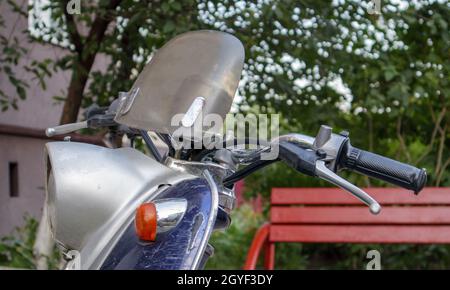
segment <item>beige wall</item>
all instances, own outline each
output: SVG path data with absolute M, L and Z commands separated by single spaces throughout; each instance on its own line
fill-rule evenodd
M 39 217 L 44 199 L 44 173 L 43 169 L 44 159 L 43 148 L 45 140 L 30 138 L 15 137 L 0 135 L 0 149 L 2 153 L 0 159 L 0 236 L 11 232 L 16 226 L 21 224 L 25 213 L 35 217 Z M 19 184 L 18 197 L 10 197 L 9 182 L 9 162 L 18 162 L 18 170 Z
M 24 214 L 27 213 L 39 219 L 44 198 L 44 181 L 43 152 L 44 144 L 48 141 L 32 138 L 18 137 L 0 134 L 0 237 L 8 233 L 16 226 L 22 224 Z M 30 87 L 27 91 L 27 99 L 18 103 L 19 110 L 11 109 L 5 112 L 0 112 L 0 124 L 14 125 L 37 129 L 41 129 L 58 124 L 62 110 L 62 103 L 56 104 L 52 97 L 56 95 L 64 95 L 67 90 L 70 78 L 70 73 L 64 72 L 59 72 L 53 75 L 51 79 L 47 80 L 47 89 L 43 91 L 36 80 L 33 80 L 31 75 L 21 68 L 23 64 L 29 63 L 35 59 L 58 58 L 67 53 L 65 49 L 52 45 L 42 45 L 28 42 L 26 35 L 21 32 L 28 28 L 28 20 L 11 11 L 5 0 L 0 2 L 0 12 L 5 20 L 6 28 L 1 34 L 18 38 L 22 45 L 28 49 L 29 53 L 21 60 L 21 64 L 15 69 L 19 78 L 28 80 Z M 19 174 L 19 197 L 9 198 L 9 177 L 8 172 L 9 162 L 18 162 Z M 0 86 L 8 95 L 12 95 L 16 92 L 10 83 L 0 75 Z M 94 70 L 103 70 L 107 65 L 106 58 L 99 56 L 94 63 Z M 27 5 L 28 1 L 16 0 L 16 3 Z

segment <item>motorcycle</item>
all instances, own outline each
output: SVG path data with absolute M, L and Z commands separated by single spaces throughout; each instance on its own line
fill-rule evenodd
M 129 147 L 111 148 L 69 141 L 52 142 L 46 143 L 46 202 L 49 226 L 56 243 L 68 257 L 67 268 L 100 269 L 202 269 L 214 250 L 208 242 L 213 231 L 227 228 L 231 222 L 230 215 L 235 205 L 234 184 L 254 172 L 277 161 L 282 161 L 301 173 L 325 180 L 345 190 L 367 205 L 373 214 L 378 214 L 382 208 L 370 195 L 337 174 L 342 169 L 352 170 L 411 190 L 417 194 L 425 185 L 427 176 L 424 170 L 352 146 L 347 132 L 333 133 L 332 128 L 322 125 L 315 137 L 297 133 L 279 136 L 267 142 L 257 141 L 257 149 L 247 146 L 255 141 L 245 138 L 228 140 L 217 139 L 222 146 L 211 148 L 200 146 L 195 138 L 177 138 L 199 124 L 201 131 L 217 137 L 221 130 L 209 126 L 206 131 L 199 115 L 215 114 L 223 118 L 229 111 L 240 79 L 244 61 L 244 48 L 240 41 L 230 34 L 214 31 L 195 31 L 179 35 L 158 50 L 140 74 L 129 92 L 123 93 L 108 107 L 93 106 L 85 111 L 85 121 L 48 128 L 46 132 L 48 136 L 64 134 L 85 128 L 107 128 L 114 135 L 126 135 L 131 143 Z M 135 148 L 137 138 L 141 138 L 151 154 L 146 155 Z M 276 158 L 266 160 L 260 156 L 276 146 L 279 150 Z M 149 132 L 153 133 L 168 149 L 162 154 Z M 173 122 L 173 116 L 181 112 L 181 122 Z M 74 252 L 78 254 L 76 268 L 75 264 Z

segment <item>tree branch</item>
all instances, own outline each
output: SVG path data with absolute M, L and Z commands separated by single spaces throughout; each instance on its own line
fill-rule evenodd
M 446 124 L 443 129 L 439 129 L 441 136 L 438 149 L 438 154 L 436 158 L 436 162 L 435 173 L 436 174 L 440 173 L 443 168 L 441 167 L 442 163 L 443 152 L 445 145 L 445 139 L 447 131 L 448 126 L 447 125 L 449 124 Z
M 412 162 L 411 161 L 411 157 L 405 143 L 403 136 L 401 132 L 402 122 L 402 116 L 399 116 L 398 120 L 397 121 L 397 131 L 396 129 L 397 138 L 399 139 L 400 145 L 407 159 L 408 163 Z
M 448 158 L 443 165 L 440 170 L 439 174 L 437 174 L 437 176 L 435 184 L 437 186 L 439 186 L 441 182 L 443 175 L 446 169 L 450 164 L 450 158 Z
M 95 41 L 97 45 L 103 38 L 105 32 L 108 26 L 112 19 L 113 18 L 106 16 L 108 15 L 102 15 L 102 13 L 98 13 L 95 18 L 92 24 L 92 27 L 89 33 L 86 42 L 91 44 L 94 40 Z M 111 0 L 108 4 L 104 9 L 107 11 L 112 11 L 116 9 L 119 4 L 120 4 L 121 0 Z
M 419 164 L 431 151 L 436 138 L 437 133 L 440 128 L 440 124 L 445 115 L 447 111 L 447 107 L 444 107 L 438 116 L 437 121 L 434 115 L 434 111 L 430 108 L 433 121 L 435 122 L 435 125 L 432 134 L 431 139 L 429 143 L 421 156 L 416 160 L 415 164 Z
M 100 44 L 103 40 L 109 24 L 113 18 L 111 17 L 107 17 L 106 14 L 115 10 L 122 0 L 112 0 L 104 7 L 98 7 L 99 11 L 96 15 L 89 33 L 83 46 L 82 54 L 79 56 L 78 61 L 75 66 L 69 86 L 66 100 L 64 104 L 63 110 L 60 121 L 60 124 L 71 123 L 77 121 L 78 114 L 82 101 L 85 87 L 96 56 L 99 50 Z

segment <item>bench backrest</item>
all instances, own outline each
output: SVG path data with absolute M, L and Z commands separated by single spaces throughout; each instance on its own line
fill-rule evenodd
M 271 198 L 271 222 L 269 238 L 271 242 L 308 242 L 341 243 L 450 243 L 450 188 L 429 187 L 424 189 L 417 197 L 410 191 L 397 188 L 366 188 L 365 190 L 371 195 L 383 206 L 380 215 L 372 215 L 367 207 L 348 193 L 338 188 L 273 188 Z

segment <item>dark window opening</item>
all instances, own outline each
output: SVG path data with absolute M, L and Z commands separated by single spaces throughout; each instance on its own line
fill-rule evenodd
M 9 183 L 10 197 L 18 197 L 19 195 L 19 190 L 18 171 L 18 163 L 16 162 L 10 162 L 9 165 Z

